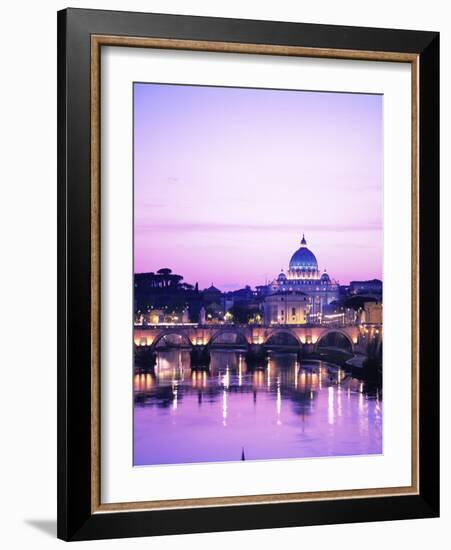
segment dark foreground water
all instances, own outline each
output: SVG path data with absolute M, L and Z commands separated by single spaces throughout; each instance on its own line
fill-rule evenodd
M 134 378 L 134 465 L 168 464 L 241 460 L 243 449 L 246 460 L 375 454 L 382 452 L 382 403 L 378 395 L 368 395 L 362 382 L 345 376 L 343 371 L 330 364 L 310 361 L 299 363 L 295 354 L 272 354 L 265 369 L 253 371 L 247 368 L 241 353 L 230 351 L 212 351 L 209 372 L 191 371 L 188 351 L 159 352 L 156 366 L 153 374 L 136 374 Z

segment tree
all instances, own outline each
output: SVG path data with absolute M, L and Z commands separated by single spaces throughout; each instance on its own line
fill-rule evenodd
M 382 388 L 382 342 L 376 342 L 368 347 L 368 356 L 363 363 L 362 368 L 363 372 L 362 373 L 364 377 L 368 382 L 376 385 L 380 388 Z

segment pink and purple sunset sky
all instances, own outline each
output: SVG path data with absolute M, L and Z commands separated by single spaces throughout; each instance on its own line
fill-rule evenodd
M 263 284 L 285 270 L 304 233 L 309 247 L 317 258 L 320 270 L 324 269 L 342 284 L 358 279 L 382 278 L 383 164 L 383 97 L 378 95 L 253 89 L 134 83 L 134 249 L 135 273 L 155 271 L 166 266 L 184 277 L 185 281 L 203 288 L 212 284 L 224 291 Z

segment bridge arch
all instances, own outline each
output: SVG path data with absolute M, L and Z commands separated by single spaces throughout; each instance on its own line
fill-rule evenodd
M 283 335 L 287 335 L 293 338 L 297 343 L 301 347 L 302 343 L 300 339 L 296 333 L 288 328 L 275 328 L 277 329 L 273 329 L 266 334 L 264 341 L 264 345 L 268 345 L 270 339 L 276 336 Z
M 336 334 L 340 336 L 343 342 L 343 337 L 348 346 L 344 346 L 336 345 L 338 346 L 331 345 L 323 347 L 337 347 L 346 351 L 354 352 L 354 343 L 352 338 L 346 331 L 335 328 L 331 328 L 331 329 L 324 332 L 319 336 L 315 344 L 315 349 L 322 347 L 320 343 L 326 339 L 332 340 L 335 335 L 335 340 L 337 340 Z
M 211 347 L 219 336 L 226 334 L 234 334 L 244 339 L 247 345 L 251 344 L 250 343 L 249 339 L 244 330 L 236 327 L 225 327 L 220 329 L 213 333 L 207 343 L 207 347 Z
M 174 335 L 182 337 L 189 346 L 193 346 L 192 342 L 188 335 L 184 331 L 175 329 L 166 329 L 157 334 L 152 343 L 150 347 L 154 350 L 156 350 L 158 343 L 165 337 L 170 335 Z

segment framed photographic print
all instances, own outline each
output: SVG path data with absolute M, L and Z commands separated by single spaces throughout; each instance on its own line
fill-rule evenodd
M 70 9 L 58 13 L 59 356 L 58 387 L 58 537 L 73 540 L 431 517 L 439 514 L 438 212 L 439 114 L 439 33 L 196 17 Z

